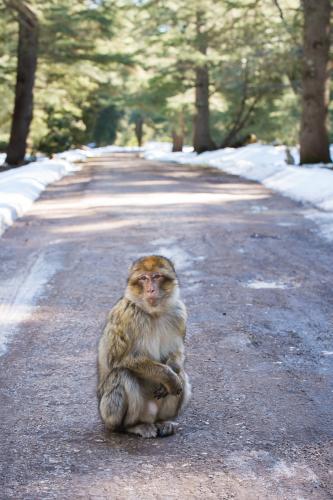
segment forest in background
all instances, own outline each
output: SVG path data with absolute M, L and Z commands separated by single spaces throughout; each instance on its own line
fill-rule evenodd
M 13 164 L 20 164 L 23 160 L 14 161 L 21 146 L 25 127 L 29 131 L 27 146 L 30 153 L 42 152 L 48 154 L 85 144 L 104 145 L 108 144 L 135 145 L 151 139 L 173 141 L 174 149 L 180 150 L 183 144 L 192 144 L 197 152 L 258 140 L 293 145 L 299 143 L 300 123 L 303 128 L 303 142 L 313 149 L 304 156 L 305 161 L 329 161 L 328 140 L 333 141 L 333 134 L 326 138 L 330 64 L 332 56 L 329 52 L 330 0 L 206 0 L 186 2 L 182 0 L 85 0 L 33 0 L 26 2 L 3 0 L 1 9 L 0 84 L 2 103 L 0 110 L 0 148 L 8 153 L 8 142 L 16 111 L 16 126 L 21 127 L 12 145 Z M 13 114 L 15 95 L 26 80 L 33 90 L 33 109 L 24 99 L 17 103 Z M 318 64 L 309 59 L 312 49 L 319 51 Z M 21 77 L 18 53 L 27 63 L 21 64 Z M 307 92 L 314 95 L 318 102 L 312 102 Z M 320 149 L 313 155 L 314 144 Z M 328 113 L 333 114 L 332 102 Z M 37 67 L 35 77 L 32 70 Z

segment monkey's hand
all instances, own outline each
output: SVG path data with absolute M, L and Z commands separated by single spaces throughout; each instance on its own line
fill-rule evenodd
M 168 388 L 169 394 L 174 395 L 179 395 L 182 393 L 183 389 L 181 380 L 175 372 L 169 367 L 168 367 L 170 371 L 169 374 L 169 381 Z
M 158 399 L 166 397 L 168 394 L 173 395 L 179 395 L 182 393 L 183 389 L 181 380 L 175 372 L 168 365 L 164 365 L 168 375 L 168 377 L 163 384 L 159 384 L 154 392 L 154 396 Z
M 165 386 L 163 384 L 159 384 L 155 390 L 154 391 L 154 397 L 157 399 L 161 399 L 166 397 L 169 393 Z

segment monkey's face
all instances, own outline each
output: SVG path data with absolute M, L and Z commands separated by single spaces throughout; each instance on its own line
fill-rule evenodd
M 165 289 L 165 282 L 167 278 L 158 272 L 147 272 L 138 276 L 138 283 L 141 289 L 141 293 L 143 298 L 150 306 L 155 307 L 157 306 L 166 293 Z
M 172 263 L 166 258 L 158 256 L 149 256 L 138 260 L 133 265 L 130 271 L 126 293 L 127 298 L 133 301 L 148 313 L 153 314 L 157 314 L 163 310 L 174 296 L 178 286 L 177 279 Z

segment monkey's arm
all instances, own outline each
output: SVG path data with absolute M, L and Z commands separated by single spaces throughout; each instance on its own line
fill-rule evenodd
M 172 369 L 172 368 L 168 366 L 150 359 L 144 356 L 133 357 L 131 356 L 126 356 L 122 361 L 121 365 L 136 374 L 138 377 L 149 380 L 154 383 L 161 384 L 167 389 L 168 393 L 176 395 L 182 393 L 182 385 L 180 379 Z
M 166 362 L 166 365 L 170 367 L 176 374 L 179 374 L 182 369 L 183 369 L 184 361 L 184 354 L 182 350 L 180 350 L 170 354 Z
M 108 375 L 113 369 L 124 368 L 132 372 L 139 377 L 164 386 L 170 394 L 177 394 L 181 392 L 181 383 L 177 375 L 170 367 L 155 361 L 143 355 L 137 355 L 134 350 L 133 344 L 131 341 L 131 336 L 113 325 L 109 324 L 104 335 L 101 340 L 99 348 L 99 363 L 100 385 L 102 386 Z
M 179 319 L 179 325 L 178 325 L 180 337 L 179 338 L 178 349 L 170 353 L 166 361 L 166 363 L 175 373 L 179 374 L 182 369 L 183 369 L 185 356 L 184 355 L 184 341 L 186 333 L 186 310 L 184 304 L 180 303 L 181 307 L 180 308 L 181 313 Z

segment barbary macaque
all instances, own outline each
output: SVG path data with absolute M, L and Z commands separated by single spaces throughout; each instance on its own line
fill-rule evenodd
M 190 398 L 190 386 L 187 375 L 184 370 L 184 340 L 186 328 L 186 308 L 180 298 L 178 280 L 172 261 L 162 256 L 151 255 L 136 260 L 130 269 L 125 293 L 109 313 L 107 322 L 100 340 L 98 351 L 98 373 L 99 377 L 98 392 L 100 415 L 106 426 L 111 431 L 132 433 L 147 438 L 168 436 L 175 432 L 177 424 L 171 420 L 180 413 Z

